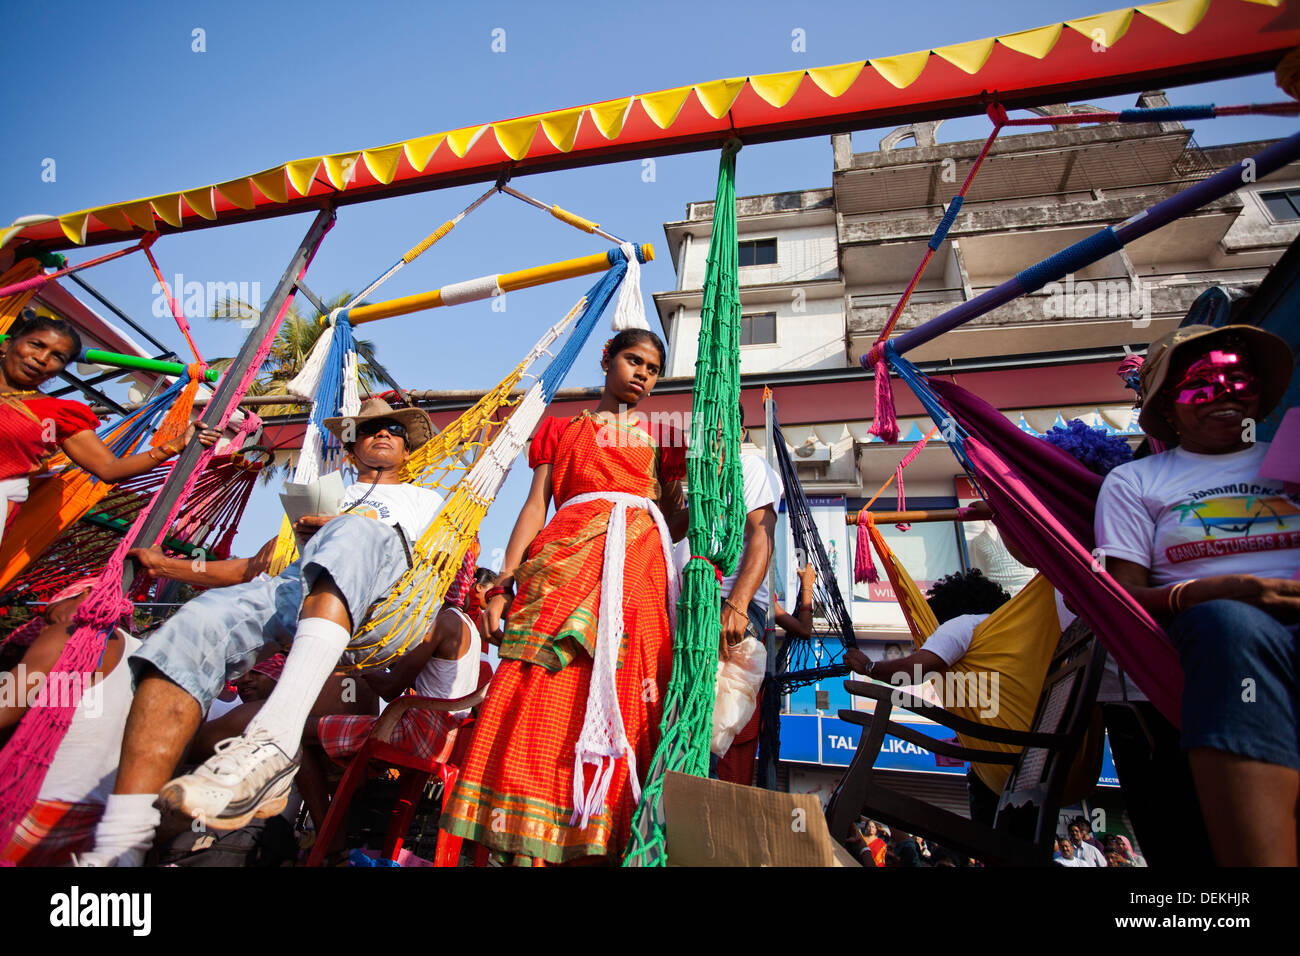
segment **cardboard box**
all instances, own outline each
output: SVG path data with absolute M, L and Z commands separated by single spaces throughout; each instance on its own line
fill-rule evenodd
M 672 772 L 666 774 L 663 795 L 669 866 L 767 866 L 802 867 L 859 866 L 853 856 L 830 837 L 819 798 L 811 794 L 788 794 Z

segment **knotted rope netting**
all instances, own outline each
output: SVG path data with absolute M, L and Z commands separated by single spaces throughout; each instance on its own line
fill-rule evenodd
M 627 866 L 665 866 L 667 861 L 661 800 L 665 771 L 677 771 L 707 777 L 720 633 L 720 575 L 734 573 L 740 556 L 745 512 L 739 448 L 739 357 L 740 311 L 735 196 L 735 156 L 742 144 L 733 138 L 722 150 L 703 297 L 687 468 L 690 559 L 685 566 L 677 615 L 672 676 L 665 697 L 660 742 L 649 768 L 624 861 Z

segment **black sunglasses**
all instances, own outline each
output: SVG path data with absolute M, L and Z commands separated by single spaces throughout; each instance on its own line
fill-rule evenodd
M 391 436 L 403 439 L 407 437 L 407 428 L 396 420 L 386 419 L 366 421 L 357 428 L 358 435 L 362 437 L 370 437 L 381 431 L 387 431 Z

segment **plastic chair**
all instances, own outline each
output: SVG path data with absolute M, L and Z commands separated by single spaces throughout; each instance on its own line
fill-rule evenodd
M 392 732 L 404 714 L 413 709 L 442 712 L 454 712 L 476 707 L 484 699 L 492 674 L 490 662 L 481 661 L 478 687 L 472 694 L 453 700 L 406 695 L 393 700 L 379 717 L 362 747 L 350 762 L 337 788 L 306 865 L 310 867 L 320 866 L 346 816 L 348 806 L 357 789 L 365 782 L 371 763 L 400 770 L 400 788 L 386 835 L 382 856 L 394 861 L 400 856 L 404 839 L 429 778 L 436 774 L 442 783 L 444 798 L 452 791 L 458 775 L 458 766 L 466 752 L 474 721 L 472 716 L 460 727 L 451 753 L 445 763 L 421 758 L 391 743 Z M 434 862 L 434 866 L 457 866 L 462 840 L 440 831 Z

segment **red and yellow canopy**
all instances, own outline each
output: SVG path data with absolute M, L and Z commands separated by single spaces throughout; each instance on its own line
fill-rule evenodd
M 1166 0 L 1010 34 L 933 49 L 812 69 L 718 80 L 428 135 L 384 146 L 298 160 L 223 182 L 46 218 L 20 220 L 0 234 L 0 247 L 31 239 L 50 249 L 124 241 L 148 232 L 171 232 L 301 211 L 329 198 L 343 204 L 495 178 L 506 168 L 517 174 L 712 147 L 734 132 L 750 143 L 983 111 L 990 99 L 1012 107 L 1270 70 L 1285 53 L 1300 45 L 1300 3 L 1283 0 Z

